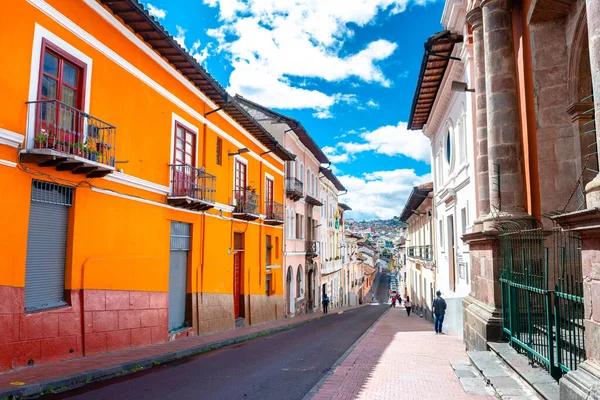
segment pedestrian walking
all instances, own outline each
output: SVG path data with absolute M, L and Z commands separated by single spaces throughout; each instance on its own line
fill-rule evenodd
M 396 298 L 394 295 L 392 298 L 392 302 L 390 306 L 390 307 L 394 307 L 395 309 L 396 305 Z
M 371 302 L 374 302 L 375 300 L 375 296 L 373 292 L 371 295 Z
M 434 320 L 434 326 L 436 333 L 441 334 L 442 332 L 442 325 L 444 320 L 446 307 L 447 307 L 445 300 L 442 298 L 440 289 L 436 291 L 436 297 L 433 302 Z
M 411 311 L 412 307 L 412 302 L 411 304 L 410 297 L 408 296 L 406 297 L 405 306 L 407 314 L 407 316 L 410 316 Z
M 329 297 L 325 294 L 323 297 L 322 302 L 323 306 L 324 314 L 328 314 L 328 306 L 330 301 Z
M 397 302 L 400 307 L 402 300 L 402 299 L 401 295 L 398 293 L 396 296 Z

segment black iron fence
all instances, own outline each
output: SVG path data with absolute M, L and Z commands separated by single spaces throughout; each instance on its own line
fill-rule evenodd
M 192 199 L 199 200 L 210 203 L 215 203 L 216 183 L 216 177 L 205 172 L 202 168 L 198 168 L 185 164 L 170 164 L 171 172 L 171 197 L 188 197 Z
M 285 178 L 286 186 L 286 193 L 294 196 L 301 197 L 303 196 L 303 182 L 298 179 L 293 177 L 288 176 Z
M 114 167 L 115 159 L 116 127 L 86 113 L 57 100 L 28 101 L 29 113 L 33 113 L 35 122 L 34 126 L 33 143 L 33 149 L 47 149 L 84 158 L 96 162 Z
M 259 212 L 259 196 L 254 192 L 250 190 L 246 189 L 241 189 L 239 190 L 234 190 L 234 213 L 245 214 L 250 214 L 257 215 Z
M 279 221 L 283 222 L 284 218 L 284 208 L 283 204 L 270 200 L 265 200 L 265 207 L 266 219 L 269 220 Z

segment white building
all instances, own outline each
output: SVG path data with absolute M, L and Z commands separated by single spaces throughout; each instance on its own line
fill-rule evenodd
M 465 3 L 459 0 L 446 2 L 441 24 L 448 30 L 432 36 L 426 44 L 426 48 L 437 49 L 446 49 L 452 57 L 444 74 L 436 76 L 430 64 L 438 59 L 426 51 L 415 97 L 419 96 L 425 81 L 430 82 L 430 77 L 441 79 L 440 88 L 435 97 L 428 107 L 413 107 L 409 123 L 409 129 L 417 130 L 422 129 L 423 134 L 430 139 L 432 152 L 431 163 L 433 173 L 435 229 L 436 290 L 440 290 L 448 305 L 444 327 L 447 332 L 462 335 L 462 299 L 470 293 L 469 247 L 461 241 L 461 237 L 470 230 L 476 215 L 476 205 L 474 155 L 475 132 L 474 127 L 474 95 L 464 90 L 460 91 L 455 83 L 453 91 L 453 82 L 467 83 L 467 87 L 474 87 L 473 76 L 472 47 L 468 40 L 469 33 L 465 30 Z
M 321 186 L 321 203 L 322 203 L 320 219 L 325 229 L 320 229 L 321 253 L 321 296 L 327 294 L 330 299 L 330 308 L 341 307 L 343 298 L 342 275 L 341 271 L 343 264 L 340 252 L 341 237 L 343 233 L 339 218 L 340 214 L 338 210 L 338 198 L 339 192 L 347 191 L 331 170 L 321 167 L 320 169 L 319 178 Z

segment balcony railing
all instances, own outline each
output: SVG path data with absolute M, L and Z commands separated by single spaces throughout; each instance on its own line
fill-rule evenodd
M 116 149 L 116 127 L 86 113 L 57 100 L 27 101 L 30 117 L 33 116 L 33 131 L 29 133 L 32 140 L 21 153 L 22 162 L 34 162 L 42 166 L 51 166 L 63 171 L 71 171 L 76 174 L 85 174 L 89 177 L 100 177 L 106 175 L 114 170 Z
M 303 183 L 299 179 L 292 177 L 287 176 L 286 179 L 286 196 L 292 200 L 296 201 L 303 197 Z
M 412 246 L 408 248 L 408 257 L 409 257 L 426 261 L 431 261 L 433 258 L 433 249 L 431 245 L 425 245 L 421 246 Z
M 312 240 L 308 240 L 305 242 L 305 246 L 306 254 L 309 256 L 315 256 L 319 254 L 319 242 L 317 241 Z
M 234 208 L 233 215 L 236 218 L 246 220 L 255 220 L 259 218 L 259 196 L 254 192 L 250 190 L 246 189 L 242 189 L 238 190 L 234 190 L 233 195 L 233 204 Z
M 284 221 L 284 208 L 283 204 L 278 203 L 268 199 L 265 203 L 265 213 L 266 215 L 265 220 L 265 224 L 270 225 L 282 225 Z
M 193 166 L 184 164 L 170 164 L 171 174 L 171 193 L 168 197 L 169 204 L 186 208 L 197 210 L 206 210 L 214 207 L 216 188 L 216 177 L 205 172 L 203 168 L 197 168 Z

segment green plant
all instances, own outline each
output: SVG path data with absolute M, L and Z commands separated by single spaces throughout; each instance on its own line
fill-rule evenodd
M 155 366 L 159 366 L 161 363 L 157 361 L 154 361 L 153 364 Z
M 144 369 L 141 366 L 137 365 L 133 367 L 132 370 L 133 371 L 138 371 Z
M 33 140 L 34 140 L 35 143 L 46 143 L 48 139 L 48 136 L 44 134 L 38 134 L 40 135 L 36 135 Z

